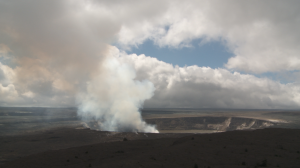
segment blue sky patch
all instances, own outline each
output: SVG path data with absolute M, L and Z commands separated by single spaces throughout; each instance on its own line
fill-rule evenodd
M 200 45 L 201 40 L 195 40 L 190 44 L 194 47 L 186 48 L 188 47 L 178 49 L 166 47 L 161 48 L 153 43 L 155 42 L 148 40 L 142 44 L 137 47 L 139 48 L 132 48 L 132 50 L 126 53 L 130 54 L 134 53 L 138 55 L 143 54 L 147 56 L 155 57 L 159 60 L 176 65 L 178 65 L 182 67 L 186 65 L 186 66 L 197 65 L 201 67 L 206 66 L 213 68 L 222 68 L 227 62 L 228 58 L 234 56 L 233 53 L 230 53 L 226 46 L 223 45 L 222 42 L 216 41 L 210 42 Z

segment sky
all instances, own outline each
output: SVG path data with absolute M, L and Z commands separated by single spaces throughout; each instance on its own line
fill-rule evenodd
M 177 65 L 181 67 L 194 65 L 201 66 L 207 66 L 213 68 L 224 68 L 224 65 L 230 57 L 234 56 L 227 48 L 222 42 L 217 41 L 205 43 L 206 44 L 201 44 L 201 38 L 190 43 L 191 47 L 180 48 L 176 48 L 162 47 L 156 46 L 153 42 L 149 40 L 138 46 L 133 48 L 129 51 L 126 52 L 129 54 L 135 54 L 139 55 L 143 54 L 147 56 L 151 56 L 156 58 L 161 61 L 169 63 L 175 66 Z
M 175 0 L 160 0 L 148 1 L 130 0 L 122 1 L 97 0 L 74 1 L 47 0 L 43 1 L 36 0 L 10 1 L 0 0 L 0 106 L 78 107 L 80 115 L 84 118 L 91 116 L 102 121 L 107 130 L 113 130 L 121 120 L 129 124 L 132 117 L 140 118 L 138 112 L 140 108 L 215 108 L 248 109 L 300 109 L 300 2 L 295 0 L 280 1 L 274 0 L 256 0 L 250 1 L 228 0 L 189 0 L 185 1 Z M 145 124 L 141 119 L 132 127 L 151 132 L 155 132 L 154 128 Z M 121 115 L 119 111 L 127 111 Z

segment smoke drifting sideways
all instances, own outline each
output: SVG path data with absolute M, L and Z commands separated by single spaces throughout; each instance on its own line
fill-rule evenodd
M 92 80 L 87 82 L 87 87 L 86 92 L 79 93 L 77 97 L 78 109 L 78 115 L 87 123 L 93 121 L 94 127 L 99 127 L 100 130 L 113 131 L 119 131 L 123 132 L 127 131 L 138 132 L 143 132 L 158 133 L 158 130 L 154 126 L 146 124 L 146 122 L 142 120 L 141 114 L 139 110 L 142 106 L 144 101 L 152 97 L 155 89 L 153 84 L 147 80 L 141 81 L 133 80 L 136 76 L 135 70 L 127 64 L 120 62 L 117 58 L 119 53 L 117 48 L 112 47 L 112 51 L 102 63 L 102 66 L 98 67 L 101 69 L 99 74 L 95 76 Z
M 93 120 L 100 124 L 98 129 L 112 131 L 125 131 L 158 132 L 154 126 L 147 125 L 143 120 L 139 111 L 143 104 L 144 100 L 149 98 L 153 95 L 154 85 L 148 81 L 135 81 L 135 71 L 127 65 L 117 61 L 114 48 L 110 44 L 121 28 L 121 24 L 117 22 L 113 13 L 109 13 L 107 9 L 93 1 L 62 1 L 58 0 L 44 1 L 35 0 L 31 1 L 13 1 L 0 1 L 0 73 L 0 89 L 0 106 L 30 106 L 63 107 L 78 106 L 78 114 L 84 121 Z

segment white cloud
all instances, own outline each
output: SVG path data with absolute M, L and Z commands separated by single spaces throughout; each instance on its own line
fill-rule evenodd
M 139 45 L 148 39 L 153 40 L 159 47 L 189 47 L 192 41 L 199 38 L 205 41 L 222 40 L 235 55 L 227 61 L 226 67 L 231 70 L 222 69 L 212 69 L 208 67 L 176 67 L 149 57 L 132 55 L 119 57 L 121 62 L 134 66 L 137 72 L 136 80 L 150 79 L 156 88 L 153 98 L 146 101 L 146 107 L 212 107 L 245 108 L 299 108 L 299 87 L 297 83 L 284 84 L 265 78 L 259 78 L 252 75 L 238 73 L 238 71 L 259 73 L 268 72 L 282 72 L 292 70 L 300 70 L 300 53 L 299 12 L 300 6 L 298 1 L 217 1 L 213 0 L 205 1 L 134 1 L 54 1 L 17 1 L 12 0 L 5 2 L 0 0 L 0 57 L 10 55 L 12 66 L 0 64 L 1 105 L 72 106 L 76 104 L 75 98 L 78 92 L 88 92 L 87 82 L 94 82 L 102 71 L 98 71 L 99 67 L 110 51 L 110 43 L 115 42 L 126 49 Z M 232 74 L 231 69 L 237 71 Z M 299 75 L 294 74 L 299 80 Z
M 0 85 L 0 104 L 3 105 L 9 105 L 12 101 L 13 103 L 18 102 L 19 97 L 18 93 L 15 89 L 14 85 L 12 84 L 7 85 L 6 87 L 1 84 Z
M 224 40 L 235 56 L 229 59 L 226 68 L 257 73 L 296 70 L 300 70 L 300 34 L 298 30 L 300 29 L 300 3 L 297 1 L 240 1 L 236 0 L 226 1 L 220 1 L 214 0 L 212 1 L 164 1 L 169 4 L 164 6 L 165 11 L 157 15 L 146 16 L 149 17 L 141 22 L 139 19 L 146 14 L 141 12 L 135 22 L 124 22 L 119 35 L 119 42 L 123 45 L 135 46 L 142 43 L 145 39 L 151 39 L 158 45 L 162 47 L 173 47 L 177 48 L 189 46 L 191 41 L 200 38 L 205 41 L 216 40 Z M 169 26 L 169 30 L 164 28 Z
M 10 67 L 6 65 L 3 65 L 0 61 L 0 83 L 4 85 L 7 85 L 13 83 L 15 78 L 15 74 L 14 70 Z
M 236 72 L 231 72 L 225 69 L 212 69 L 208 67 L 189 66 L 185 67 L 172 66 L 172 65 L 158 60 L 154 58 L 143 55 L 138 56 L 134 54 L 128 55 L 124 52 L 119 59 L 135 67 L 137 74 L 136 79 L 142 80 L 144 79 L 148 79 L 153 82 L 156 89 L 154 96 L 145 102 L 145 107 L 176 107 L 221 108 L 265 108 L 270 109 L 275 108 L 279 108 L 283 109 L 288 108 L 300 108 L 300 86 L 296 83 L 284 84 L 265 78 L 259 78 L 252 75 L 243 74 Z
M 29 98 L 33 98 L 35 96 L 33 92 L 29 91 L 24 93 L 21 95 L 28 97 Z

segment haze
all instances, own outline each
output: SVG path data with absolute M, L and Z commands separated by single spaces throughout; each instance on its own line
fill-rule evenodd
M 299 82 L 300 58 L 300 3 L 296 1 L 213 1 L 105 1 L 58 1 L 34 1 L 0 0 L 0 105 L 7 107 L 77 107 L 79 116 L 84 120 L 97 120 L 103 129 L 111 131 L 135 131 L 158 132 L 154 126 L 146 124 L 141 117 L 140 109 L 144 107 L 151 108 L 208 108 L 273 109 L 300 109 L 300 86 Z M 194 65 L 184 66 L 176 66 L 176 57 L 172 58 L 172 51 L 200 49 L 210 44 L 223 46 L 229 56 L 221 66 L 216 67 L 212 64 L 203 65 L 198 59 L 186 56 L 186 59 L 195 59 Z M 152 42 L 154 50 L 167 49 L 160 53 L 171 58 L 169 62 L 162 61 L 160 55 L 143 55 L 143 50 L 139 50 L 139 55 L 132 53 L 148 41 Z M 207 59 L 224 60 L 224 54 L 212 58 L 208 51 L 195 56 Z

